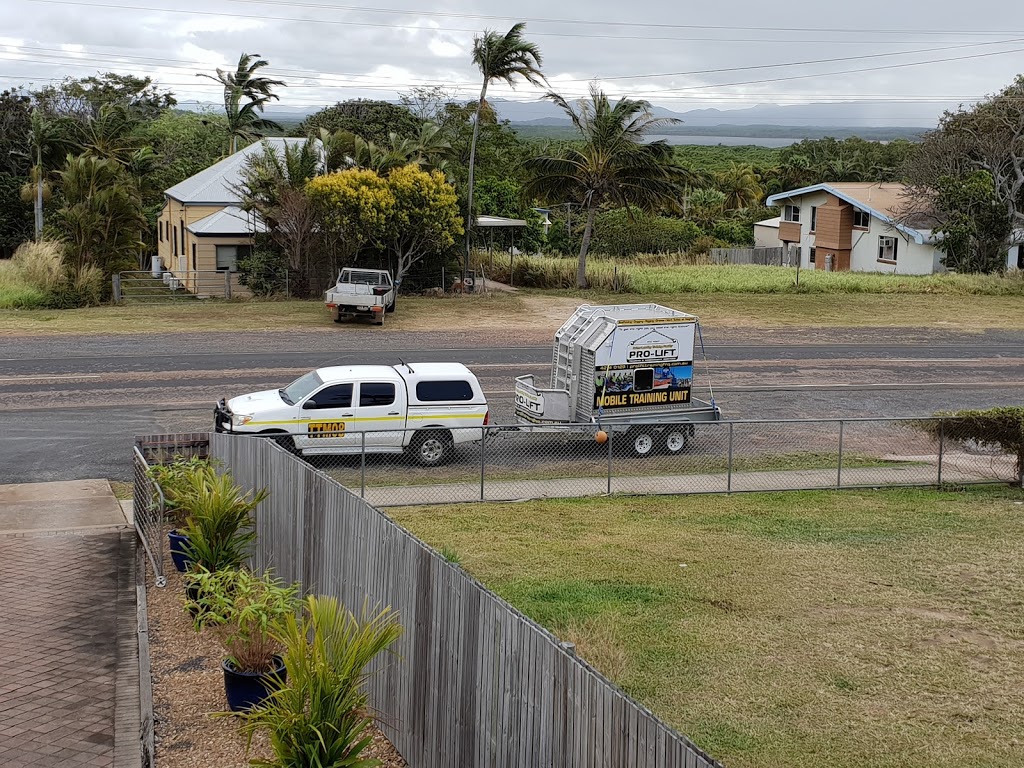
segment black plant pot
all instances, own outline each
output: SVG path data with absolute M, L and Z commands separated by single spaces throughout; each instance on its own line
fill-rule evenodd
M 254 673 L 237 671 L 229 660 L 223 660 L 222 665 L 224 675 L 225 691 L 230 710 L 234 712 L 246 711 L 260 705 L 286 678 L 286 670 L 282 658 L 274 656 L 276 668 L 269 673 Z
M 176 530 L 170 530 L 168 534 L 170 545 L 170 554 L 175 567 L 178 572 L 185 572 L 188 566 L 191 561 L 186 552 L 184 545 L 188 543 L 188 537 L 180 533 Z

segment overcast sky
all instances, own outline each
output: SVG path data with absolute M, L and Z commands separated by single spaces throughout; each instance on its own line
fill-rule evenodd
M 457 98 L 470 99 L 480 86 L 469 56 L 474 33 L 488 26 L 503 31 L 516 19 L 527 21 L 527 36 L 541 47 L 550 86 L 568 96 L 581 95 L 595 77 L 610 94 L 627 93 L 679 111 L 703 107 L 736 108 L 761 103 L 802 104 L 861 99 L 912 125 L 927 122 L 951 104 L 971 101 L 1006 86 L 1024 67 L 1024 6 L 1005 0 L 935 0 L 862 0 L 854 4 L 771 3 L 749 0 L 691 3 L 668 0 L 627 3 L 606 0 L 428 1 L 384 0 L 378 7 L 364 0 L 5 0 L 0 18 L 0 89 L 111 70 L 150 76 L 173 91 L 181 102 L 218 102 L 218 87 L 194 74 L 234 65 L 241 51 L 260 54 L 271 62 L 269 73 L 287 82 L 279 103 L 285 107 L 315 107 L 354 97 L 391 98 L 417 84 L 449 86 Z M 543 92 L 524 84 L 514 91 L 499 86 L 494 94 L 522 100 L 535 99 Z

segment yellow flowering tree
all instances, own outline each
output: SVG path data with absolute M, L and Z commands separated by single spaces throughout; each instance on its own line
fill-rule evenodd
M 371 170 L 351 169 L 313 178 L 306 186 L 306 192 L 316 209 L 329 246 L 333 251 L 333 260 L 336 268 L 352 264 L 359 252 L 366 247 L 380 247 L 387 241 L 392 230 L 396 207 L 396 199 L 387 180 Z
M 387 244 L 395 260 L 395 279 L 400 282 L 413 265 L 425 257 L 442 253 L 453 246 L 463 233 L 457 193 L 441 171 L 424 171 L 413 163 L 390 171 L 387 182 L 395 201 L 394 213 Z

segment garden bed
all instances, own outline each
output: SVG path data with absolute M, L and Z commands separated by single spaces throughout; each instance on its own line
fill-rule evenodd
M 147 572 L 147 596 L 149 619 L 149 639 L 152 662 L 156 748 L 156 765 L 160 768 L 244 768 L 252 758 L 269 759 L 271 755 L 267 738 L 262 734 L 255 737 L 249 751 L 238 718 L 212 716 L 227 709 L 221 668 L 222 648 L 213 637 L 196 633 L 184 608 L 184 588 L 181 574 L 175 571 L 166 550 L 164 568 L 167 575 L 167 587 L 160 589 L 154 587 L 152 574 Z M 372 743 L 362 757 L 379 759 L 386 768 L 404 768 L 407 764 L 382 733 L 375 730 Z

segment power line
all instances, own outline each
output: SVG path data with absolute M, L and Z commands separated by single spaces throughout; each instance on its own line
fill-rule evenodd
M 426 28 L 420 26 L 320 18 L 312 18 L 233 13 L 222 11 L 210 11 L 138 6 L 109 3 L 88 3 L 77 0 L 25 0 L 29 2 L 80 7 L 182 14 L 196 16 L 207 16 L 318 24 L 391 29 L 406 29 L 416 31 L 438 31 L 477 34 L 480 30 L 472 29 L 438 27 Z M 631 35 L 616 35 L 533 31 L 530 35 L 547 37 L 570 38 L 656 41 L 682 41 L 687 39 L 676 36 Z M 973 35 L 979 36 L 1017 34 L 1024 34 L 1024 31 L 1006 30 L 1000 32 L 950 32 L 928 31 L 919 34 L 954 36 Z M 788 31 L 817 33 L 824 32 L 848 32 L 841 29 L 734 27 L 738 29 L 757 31 Z M 854 33 L 886 34 L 906 34 L 901 30 L 881 30 L 855 30 Z M 695 25 L 691 28 L 712 30 L 717 29 L 727 30 L 731 27 L 706 25 Z
M 777 31 L 819 33 L 824 32 L 832 33 L 905 34 L 905 30 L 793 27 L 679 24 L 659 22 L 611 21 L 579 18 L 559 18 L 525 17 L 513 15 L 490 15 L 414 9 L 401 9 L 303 2 L 296 0 L 227 0 L 231 2 L 274 6 L 299 7 L 323 10 L 335 10 L 385 14 L 393 14 L 465 19 L 498 20 L 530 23 L 563 24 L 612 27 L 742 31 Z M 1007 30 L 998 31 L 986 30 L 972 31 L 924 30 L 916 29 L 915 34 L 940 35 L 1007 35 Z

